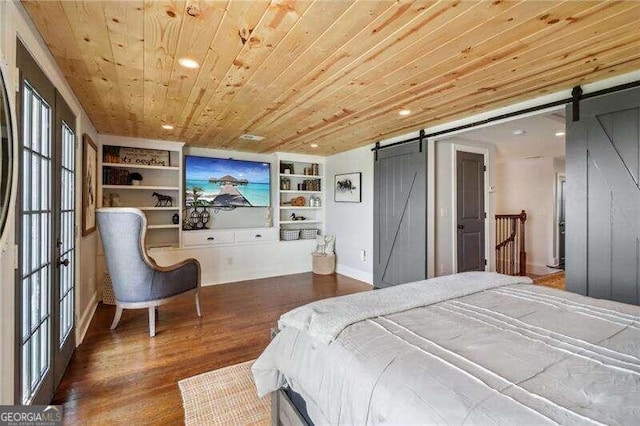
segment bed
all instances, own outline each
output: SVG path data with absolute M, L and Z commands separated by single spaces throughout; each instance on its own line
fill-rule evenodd
M 529 278 L 478 272 L 442 277 L 380 290 L 318 301 L 293 310 L 282 316 L 278 325 L 280 330 L 251 369 L 260 396 L 273 392 L 274 422 L 286 424 L 496 424 L 640 424 L 640 307 L 594 299 L 532 284 Z

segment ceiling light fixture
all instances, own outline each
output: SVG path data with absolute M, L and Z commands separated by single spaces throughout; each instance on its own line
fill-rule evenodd
M 411 110 L 407 109 L 403 109 L 398 112 L 398 114 L 402 116 L 407 116 L 411 114 Z
M 555 135 L 556 137 L 560 137 L 565 136 L 565 132 L 563 131 L 559 131 L 555 133 Z
M 526 133 L 525 131 L 521 129 L 517 129 L 517 130 L 512 131 L 513 135 L 520 136 L 525 134 Z
M 163 129 L 168 130 L 173 130 L 174 128 L 174 126 L 169 124 L 163 124 L 162 127 Z
M 264 136 L 255 135 L 251 134 L 242 134 L 240 137 L 240 139 L 253 141 L 260 141 L 264 139 Z
M 313 143 L 311 143 L 310 146 L 312 148 L 316 148 L 320 145 Z
M 186 68 L 191 69 L 196 69 L 200 67 L 200 64 L 196 61 L 192 59 L 188 58 L 180 58 L 178 61 L 180 65 Z

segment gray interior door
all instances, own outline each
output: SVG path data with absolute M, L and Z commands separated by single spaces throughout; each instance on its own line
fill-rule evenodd
M 380 150 L 374 166 L 374 286 L 385 287 L 425 279 L 427 263 L 426 258 L 426 177 L 427 155 L 420 142 L 412 142 Z
M 579 121 L 574 121 L 571 106 L 567 107 L 566 240 L 566 273 L 568 290 L 593 297 L 609 299 L 638 305 L 640 260 L 640 121 L 640 89 L 636 88 L 581 101 Z
M 478 271 L 485 271 L 485 223 L 486 217 L 484 209 L 484 177 L 485 171 L 484 156 L 480 154 L 458 151 L 456 156 L 457 216 L 457 272 Z

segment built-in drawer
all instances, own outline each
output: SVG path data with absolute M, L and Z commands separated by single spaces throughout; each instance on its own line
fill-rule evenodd
M 275 228 L 259 228 L 255 229 L 235 230 L 235 242 L 238 243 L 249 242 L 272 241 L 278 241 L 278 230 Z
M 223 244 L 233 244 L 235 239 L 233 231 L 223 230 L 209 230 L 205 231 L 187 231 L 183 232 L 183 244 L 185 247 L 190 246 L 213 246 Z

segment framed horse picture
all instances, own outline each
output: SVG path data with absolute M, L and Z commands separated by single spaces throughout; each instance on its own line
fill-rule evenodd
M 88 135 L 84 133 L 83 138 L 83 162 L 82 209 L 82 235 L 85 236 L 93 233 L 96 229 L 96 214 L 95 214 L 97 203 L 97 171 L 98 154 L 96 145 Z
M 344 202 L 361 203 L 361 173 L 357 172 L 353 173 L 335 175 L 334 182 L 334 202 Z

